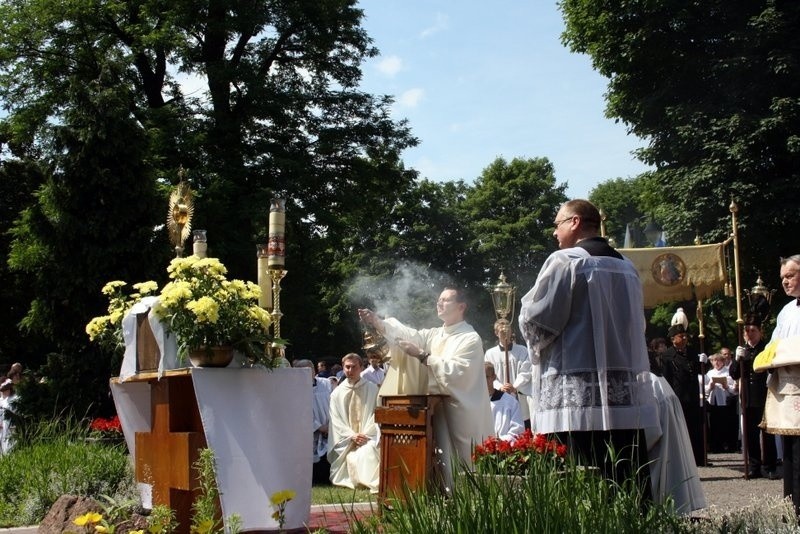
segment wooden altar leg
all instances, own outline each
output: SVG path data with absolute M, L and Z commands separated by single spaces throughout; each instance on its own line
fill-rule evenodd
M 192 467 L 199 456 L 199 450 L 207 446 L 198 410 L 191 375 L 164 378 L 150 381 L 152 418 L 151 433 L 136 433 L 136 455 L 135 480 L 152 485 L 152 499 L 154 505 L 166 505 L 175 511 L 179 523 L 178 532 L 189 533 L 191 521 L 191 505 L 198 492 L 197 476 Z

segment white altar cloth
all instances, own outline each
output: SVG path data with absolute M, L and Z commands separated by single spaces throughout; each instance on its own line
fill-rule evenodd
M 208 446 L 215 452 L 216 475 L 223 517 L 239 514 L 243 531 L 277 529 L 278 523 L 271 517 L 274 511 L 270 504 L 270 495 L 281 490 L 294 490 L 297 496 L 286 505 L 286 529 L 303 528 L 310 516 L 312 467 L 312 398 L 311 376 L 306 369 L 281 368 L 270 371 L 258 368 L 194 368 L 191 373 L 200 414 Z M 129 449 L 135 461 L 135 432 L 150 432 L 151 421 L 149 387 L 148 382 L 114 382 L 111 387 Z
M 122 328 L 125 350 L 119 376 L 120 380 L 124 381 L 137 374 L 137 314 L 147 313 L 147 319 L 154 336 L 161 355 L 158 367 L 158 377 L 162 376 L 165 370 L 175 369 L 183 366 L 177 358 L 177 342 L 175 336 L 166 329 L 163 324 L 150 310 L 157 301 L 159 297 L 151 296 L 144 298 L 132 306 L 122 321 Z

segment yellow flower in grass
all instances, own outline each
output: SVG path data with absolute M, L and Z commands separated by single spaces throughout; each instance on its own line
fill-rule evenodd
M 270 496 L 270 500 L 273 506 L 280 506 L 286 503 L 291 500 L 296 496 L 296 492 L 290 489 L 281 490 L 274 493 Z
M 270 496 L 270 501 L 275 510 L 271 517 L 278 522 L 280 528 L 282 529 L 286 520 L 285 512 L 287 503 L 293 499 L 296 495 L 295 491 L 289 489 L 281 490 L 274 493 Z
M 89 512 L 85 514 L 77 517 L 73 521 L 74 524 L 78 526 L 85 526 L 91 524 L 99 523 L 103 519 L 102 515 L 96 512 Z
M 207 519 L 202 521 L 197 525 L 192 525 L 191 530 L 192 534 L 208 534 L 211 530 L 214 523 L 213 519 Z
M 109 527 L 102 525 L 95 525 L 95 532 L 102 534 L 107 534 L 111 531 Z

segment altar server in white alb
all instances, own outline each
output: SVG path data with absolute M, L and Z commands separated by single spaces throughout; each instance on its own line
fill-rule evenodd
M 325 378 L 316 379 L 313 361 L 307 359 L 300 359 L 293 362 L 295 368 L 308 368 L 312 378 L 312 430 L 313 448 L 312 459 L 313 463 L 312 476 L 312 483 L 324 483 L 330 480 L 330 466 L 327 460 L 330 403 L 330 399 L 332 390 L 331 383 Z
M 520 409 L 519 402 L 512 396 L 495 388 L 497 378 L 495 370 L 493 366 L 490 362 L 484 362 L 486 380 L 490 404 L 494 421 L 494 428 L 496 437 L 506 441 L 512 441 L 524 432 L 525 428 Z
M 644 428 L 659 426 L 657 407 L 650 380 L 641 283 L 635 266 L 599 236 L 600 216 L 598 209 L 587 200 L 573 200 L 561 205 L 554 223 L 554 233 L 560 249 L 549 256 L 540 271 L 534 286 L 522 299 L 519 324 L 528 345 L 533 365 L 539 367 L 540 379 L 534 390 L 536 410 L 533 425 L 538 433 L 551 434 L 567 445 L 570 453 L 599 468 L 606 477 L 622 482 L 636 472 L 642 491 L 650 493 L 650 482 L 647 476 L 647 451 Z M 606 453 L 610 445 L 618 456 L 615 460 Z
M 442 291 L 436 304 L 438 317 L 444 322 L 441 327 L 417 330 L 404 325 L 394 318 L 381 319 L 370 309 L 359 309 L 360 320 L 374 327 L 385 336 L 388 342 L 402 349 L 407 355 L 417 358 L 422 365 L 420 380 L 427 380 L 427 387 L 422 392 L 447 395 L 442 404 L 433 414 L 433 428 L 437 449 L 441 451 L 440 464 L 446 487 L 451 487 L 453 470 L 462 466 L 472 469 L 472 444 L 479 443 L 494 433 L 490 406 L 487 400 L 486 384 L 483 364 L 484 356 L 482 340 L 470 324 L 464 321 L 467 304 L 461 290 L 456 288 L 447 288 Z M 384 384 L 395 382 L 391 368 Z
M 379 430 L 373 416 L 377 403 L 378 387 L 372 382 L 361 378 L 362 360 L 358 354 L 350 353 L 341 358 L 346 379 L 332 391 L 330 401 L 330 416 L 327 458 L 331 465 L 330 480 L 332 484 L 349 488 L 368 487 L 373 494 L 378 492 L 380 456 L 378 446 Z
M 527 350 L 525 346 L 513 342 L 514 336 L 510 323 L 505 319 L 498 319 L 494 325 L 494 333 L 498 340 L 498 344 L 486 351 L 484 358 L 486 362 L 491 363 L 496 373 L 495 388 L 509 395 L 518 401 L 520 412 L 526 428 L 530 428 L 530 420 L 531 414 L 530 401 L 532 374 L 532 369 Z M 508 358 L 508 371 L 506 367 L 506 353 Z

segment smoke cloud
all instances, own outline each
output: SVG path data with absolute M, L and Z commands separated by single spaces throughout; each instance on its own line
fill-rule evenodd
M 449 277 L 424 265 L 410 262 L 402 262 L 396 266 L 390 278 L 371 276 L 360 276 L 354 279 L 347 291 L 350 302 L 357 308 L 371 308 L 383 317 L 394 317 L 405 324 L 418 328 L 425 328 L 441 325 L 436 313 L 436 301 L 443 287 L 451 282 Z

